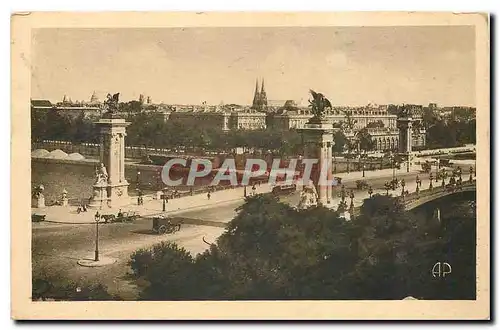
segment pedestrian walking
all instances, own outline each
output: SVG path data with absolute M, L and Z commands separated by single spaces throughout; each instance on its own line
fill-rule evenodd
M 210 190 L 207 194 L 207 197 L 209 201 L 211 197 Z

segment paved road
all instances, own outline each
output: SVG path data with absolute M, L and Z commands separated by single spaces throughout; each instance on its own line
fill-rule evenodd
M 240 206 L 244 204 L 243 200 L 239 201 L 235 201 L 230 203 L 225 203 L 216 207 L 209 209 L 198 210 L 182 212 L 179 216 L 196 219 L 206 220 L 220 222 L 228 222 L 234 218 L 237 214 L 236 209 Z M 294 194 L 280 197 L 280 201 L 294 205 L 298 204 L 299 200 L 299 193 Z
M 37 223 L 33 224 L 32 237 L 32 262 L 34 275 L 44 274 L 61 276 L 82 283 L 88 281 L 94 282 L 98 281 L 108 286 L 111 292 L 119 294 L 126 299 L 133 299 L 137 293 L 137 289 L 127 276 L 130 269 L 127 263 L 131 254 L 137 249 L 145 248 L 162 241 L 172 241 L 189 251 L 193 256 L 204 251 L 208 247 L 203 241 L 203 236 L 208 242 L 213 242 L 223 233 L 223 228 L 185 225 L 176 234 L 158 235 L 151 233 L 152 220 L 141 219 L 132 224 L 124 224 L 118 223 L 99 226 L 99 243 L 100 255 L 111 257 L 117 260 L 116 264 L 95 268 L 89 268 L 78 266 L 77 261 L 82 258 L 93 258 L 95 247 L 95 225 L 69 225 Z

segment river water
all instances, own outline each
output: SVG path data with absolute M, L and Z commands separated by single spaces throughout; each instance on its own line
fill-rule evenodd
M 60 200 L 64 188 L 68 193 L 68 197 L 71 202 L 87 200 L 92 196 L 92 188 L 95 178 L 95 171 L 93 163 L 73 163 L 69 164 L 59 163 L 49 163 L 32 159 L 31 166 L 31 178 L 32 188 L 42 184 L 45 188 L 44 193 L 47 205 L 52 201 Z M 130 165 L 125 165 L 125 177 L 129 183 L 129 195 L 133 196 L 137 194 L 137 183 L 144 194 L 152 193 L 164 188 L 165 186 L 161 180 L 161 166 L 145 166 L 141 167 L 138 175 L 138 168 Z M 196 178 L 194 185 L 194 190 L 203 189 L 213 180 L 210 175 L 203 178 Z M 170 173 L 171 180 L 175 180 L 181 178 L 186 180 L 186 174 Z M 189 191 L 191 187 L 181 185 L 175 187 L 176 190 L 183 191 Z

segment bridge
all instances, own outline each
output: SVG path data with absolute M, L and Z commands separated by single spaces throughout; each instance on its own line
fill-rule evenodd
M 464 182 L 460 185 L 452 187 L 444 187 L 446 188 L 438 187 L 428 189 L 418 193 L 414 192 L 404 197 L 403 201 L 406 210 L 410 210 L 420 206 L 437 199 L 450 195 L 459 193 L 476 191 L 476 180 L 469 182 Z
M 429 177 L 421 177 L 417 190 L 417 184 L 416 180 L 412 182 L 405 183 L 405 185 L 393 190 L 382 189 L 374 190 L 370 194 L 367 190 L 359 191 L 354 190 L 342 192 L 337 194 L 332 204 L 326 207 L 337 209 L 344 200 L 344 209 L 349 212 L 351 216 L 357 216 L 365 199 L 377 194 L 390 196 L 399 199 L 404 205 L 406 210 L 411 210 L 432 201 L 452 194 L 475 191 L 476 189 L 476 178 L 469 174 L 461 174 L 462 183 L 450 184 L 449 179 L 444 181 L 440 179 L 436 181 L 434 177 L 432 181 Z

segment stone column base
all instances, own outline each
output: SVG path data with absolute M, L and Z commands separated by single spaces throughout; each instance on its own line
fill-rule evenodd
M 128 182 L 125 182 L 116 184 L 94 185 L 93 188 L 93 196 L 88 207 L 93 208 L 100 208 L 104 209 L 107 208 L 118 207 L 130 204 L 131 202 L 130 198 L 128 194 Z
M 93 188 L 93 196 L 89 204 L 89 208 L 104 208 L 108 206 L 108 202 L 107 185 L 94 185 Z

